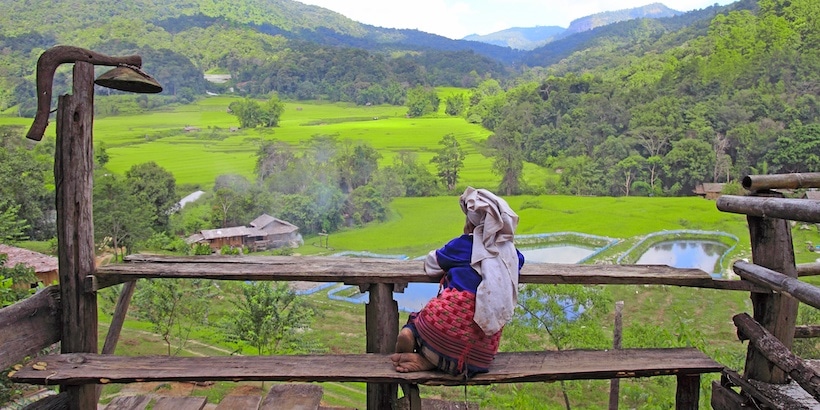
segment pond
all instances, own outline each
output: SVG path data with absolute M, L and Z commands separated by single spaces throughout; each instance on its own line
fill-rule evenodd
M 702 270 L 708 273 L 713 274 L 721 269 L 717 264 L 723 254 L 730 248 L 726 245 L 718 241 L 706 240 L 670 240 L 659 242 L 653 245 L 637 260 L 635 264 L 652 265 L 665 265 L 677 268 L 693 268 Z
M 521 249 L 520 252 L 524 255 L 526 263 L 547 263 L 574 264 L 579 262 L 596 252 L 598 250 L 572 245 L 557 245 L 531 249 Z

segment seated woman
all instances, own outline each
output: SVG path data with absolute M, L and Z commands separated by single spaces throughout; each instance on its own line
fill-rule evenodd
M 425 270 L 428 274 L 441 277 L 441 286 L 438 296 L 427 303 L 422 310 L 411 314 L 407 324 L 400 331 L 396 345 L 396 353 L 390 356 L 397 372 L 410 372 L 436 369 L 468 378 L 487 371 L 498 349 L 502 328 L 511 319 L 516 304 L 519 272 L 524 263 L 524 257 L 515 247 L 513 241 L 518 218 L 506 202 L 489 191 L 468 187 L 460 198 L 461 207 L 466 216 L 464 234 L 448 242 L 444 247 L 430 252 L 425 261 Z

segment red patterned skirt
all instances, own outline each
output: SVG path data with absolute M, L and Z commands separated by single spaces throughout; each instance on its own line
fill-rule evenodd
M 411 329 L 416 337 L 417 350 L 429 359 L 437 359 L 437 362 L 432 360 L 438 369 L 454 375 L 463 375 L 470 377 L 477 373 L 487 372 L 499 346 L 501 331 L 491 336 L 485 335 L 483 331 L 473 320 L 475 309 L 475 293 L 450 289 L 444 289 L 437 297 L 428 302 L 422 310 L 411 315 L 406 326 Z

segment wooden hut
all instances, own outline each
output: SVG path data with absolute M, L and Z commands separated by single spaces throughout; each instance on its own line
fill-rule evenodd
M 12 267 L 18 264 L 22 264 L 34 269 L 37 280 L 47 286 L 58 282 L 58 258 L 33 251 L 4 244 L 0 244 L 0 254 L 5 254 L 9 257 L 6 262 L 6 267 Z

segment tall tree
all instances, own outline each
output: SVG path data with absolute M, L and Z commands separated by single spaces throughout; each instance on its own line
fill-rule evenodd
M 126 182 L 131 190 L 131 194 L 150 207 L 153 215 L 153 229 L 158 232 L 167 231 L 169 227 L 169 216 L 174 211 L 179 199 L 176 192 L 176 182 L 174 177 L 171 173 L 152 161 L 132 166 L 125 174 Z
M 458 181 L 458 176 L 466 156 L 466 151 L 462 149 L 460 144 L 453 134 L 446 134 L 439 142 L 440 148 L 435 156 L 430 161 L 436 165 L 438 171 L 438 175 L 450 191 L 454 189 Z
M 121 247 L 125 246 L 127 251 L 131 250 L 136 243 L 149 237 L 152 233 L 153 209 L 150 205 L 133 194 L 126 181 L 115 175 L 98 171 L 94 179 L 93 196 L 95 237 L 99 239 L 108 238 L 114 250 L 115 259 Z

